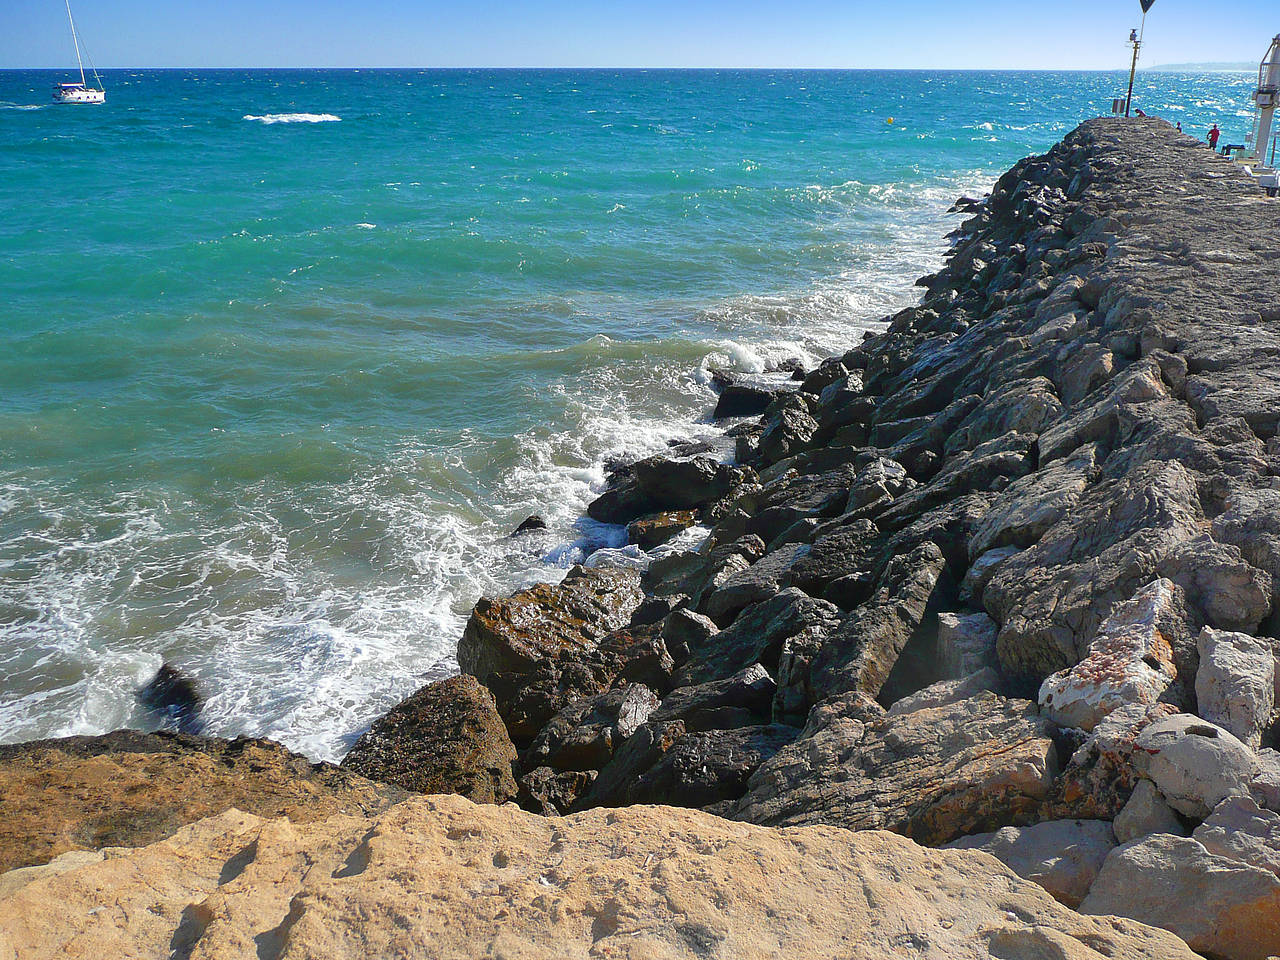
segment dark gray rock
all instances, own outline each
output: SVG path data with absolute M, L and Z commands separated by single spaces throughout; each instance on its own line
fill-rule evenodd
M 525 766 L 545 766 L 560 770 L 598 770 L 609 762 L 617 748 L 646 721 L 659 704 L 659 700 L 652 690 L 640 684 L 629 684 L 600 694 L 575 701 L 554 716 L 534 739 L 524 758 Z
M 649 718 L 654 722 L 682 720 L 688 732 L 739 727 L 768 721 L 777 685 L 764 667 L 756 663 L 725 679 L 673 689 Z

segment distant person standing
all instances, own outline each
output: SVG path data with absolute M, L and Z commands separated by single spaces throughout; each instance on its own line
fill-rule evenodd
M 1216 151 L 1221 132 L 1215 123 L 1209 132 L 1208 137 L 1208 142 L 1211 149 Z
M 1176 127 L 1177 131 L 1181 133 L 1182 131 L 1182 126 L 1180 121 L 1176 123 Z

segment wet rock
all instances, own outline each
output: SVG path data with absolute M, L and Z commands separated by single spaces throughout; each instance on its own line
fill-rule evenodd
M 1189 817 L 1204 819 L 1225 797 L 1247 793 L 1256 768 L 1252 752 L 1228 731 L 1188 714 L 1178 714 L 1150 725 L 1137 737 L 1133 758 L 1138 770 L 1153 781 L 1174 809 Z
M 700 507 L 724 496 L 738 483 L 743 482 L 744 476 L 740 469 L 700 456 L 687 460 L 674 460 L 661 457 L 653 457 L 637 462 L 634 466 L 636 480 L 645 497 L 660 510 L 688 510 Z
M 579 801 L 578 806 L 583 809 L 600 806 L 622 806 L 633 802 L 640 778 L 657 765 L 662 758 L 686 732 L 682 721 L 642 724 L 618 750 L 610 763 L 600 772 L 587 795 Z
M 775 378 L 752 377 L 736 375 L 725 382 L 713 412 L 713 418 L 718 420 L 739 417 L 759 416 L 764 413 L 776 399 L 796 389 L 798 384 L 779 381 Z
M 797 587 L 813 596 L 823 596 L 833 583 L 851 577 L 868 579 L 876 565 L 879 532 L 871 521 L 862 519 L 827 530 L 815 539 L 807 553 L 796 561 L 786 573 L 785 584 Z
M 315 764 L 271 741 L 242 738 L 230 740 L 165 733 L 150 734 L 123 730 L 101 736 L 45 740 L 0 746 L 0 871 L 42 863 L 68 851 L 140 846 L 160 840 L 189 824 L 234 808 L 259 815 L 288 817 L 295 824 L 340 815 L 362 818 L 372 816 L 409 795 L 397 787 L 375 782 L 331 764 Z
M 764 432 L 760 436 L 757 454 L 758 459 L 765 464 L 777 462 L 803 449 L 818 429 L 818 424 L 810 414 L 808 407 L 797 394 L 781 399 L 775 406 L 775 412 L 766 419 Z
M 547 529 L 547 522 L 540 516 L 535 514 L 528 517 L 519 524 L 513 532 L 511 536 L 517 536 L 524 533 Z
M 679 609 L 672 612 L 663 623 L 661 635 L 663 641 L 676 663 L 681 665 L 686 662 L 694 651 L 704 649 L 719 629 L 711 619 L 688 609 Z
M 1280 877 L 1280 814 L 1260 807 L 1250 796 L 1233 796 L 1222 801 L 1208 818 L 1194 831 L 1193 836 L 1210 854 L 1270 871 Z
M 429 684 L 402 701 L 365 732 L 342 761 L 343 769 L 417 793 L 458 793 L 478 803 L 504 803 L 518 793 L 513 769 L 517 754 L 489 691 L 471 676 L 461 675 Z
M 1198 952 L 1231 960 L 1262 960 L 1274 954 L 1280 943 L 1280 878 L 1271 872 L 1211 854 L 1195 839 L 1156 834 L 1115 849 L 1108 857 L 1079 911 L 1085 914 L 1124 916 L 1171 931 Z
M 696 524 L 696 513 L 692 511 L 668 511 L 647 516 L 631 522 L 627 528 L 629 542 L 637 545 L 644 550 L 651 550 L 666 543 L 684 530 Z
M 161 666 L 155 675 L 137 694 L 139 702 L 159 719 L 164 728 L 187 734 L 199 734 L 203 725 L 200 717 L 203 701 L 193 677 L 165 662 Z
M 726 679 L 678 688 L 669 693 L 652 715 L 653 723 L 680 719 L 688 732 L 748 726 L 768 720 L 777 685 L 762 665 L 754 664 Z
M 1113 827 L 1116 838 L 1122 844 L 1153 834 L 1185 835 L 1185 831 L 1176 814 L 1159 791 L 1150 780 L 1139 780 L 1126 804 L 1114 820 Z
M 1203 718 L 1219 725 L 1255 750 L 1260 746 L 1263 732 L 1270 724 L 1275 706 L 1276 658 L 1269 642 L 1248 635 L 1205 628 L 1198 637 L 1200 664 L 1195 681 L 1198 711 Z
M 667 803 L 684 806 L 705 808 L 735 800 L 742 796 L 750 776 L 762 763 L 795 738 L 797 731 L 789 726 L 765 725 L 723 730 L 687 732 L 677 738 L 648 769 L 637 772 L 623 784 L 612 778 L 615 791 L 594 790 L 585 802 L 589 805 L 616 806 L 638 803 Z M 601 778 L 611 775 L 606 768 Z
M 981 670 L 998 665 L 996 650 L 997 625 L 985 613 L 959 614 L 945 612 L 938 615 L 938 662 L 944 676 L 950 678 L 966 677 Z
M 597 775 L 596 771 L 582 771 L 554 770 L 549 767 L 537 767 L 520 778 L 517 801 L 523 809 L 548 817 L 562 816 L 568 812 L 578 799 L 589 790 Z
M 1055 748 L 1033 704 L 985 693 L 971 699 L 893 717 L 875 711 L 863 694 L 853 693 L 817 708 L 801 738 L 758 769 L 735 813 L 735 818 L 772 825 L 824 823 L 856 829 L 889 829 L 934 846 L 966 834 L 1029 822 L 1049 791 L 1056 765 Z
M 458 658 L 461 669 L 486 684 L 497 673 L 517 673 L 534 668 L 541 660 L 561 652 L 581 652 L 593 649 L 602 636 L 627 624 L 642 598 L 638 573 L 620 568 L 588 568 L 575 566 L 559 585 L 540 584 L 518 592 L 506 600 L 483 598 L 476 603 L 459 644 Z
M 1160 578 L 1142 589 L 1129 601 L 1120 605 L 1099 629 L 1090 646 L 1089 655 L 1076 666 L 1049 676 L 1040 687 L 1039 700 L 1043 713 L 1059 726 L 1090 731 L 1107 715 L 1119 707 L 1130 705 L 1150 706 L 1158 701 L 1178 675 L 1170 638 L 1188 635 L 1185 599 L 1180 589 L 1170 581 Z
M 554 769 L 583 771 L 598 770 L 608 763 L 619 746 L 640 727 L 659 704 L 659 699 L 650 689 L 641 684 L 628 684 L 601 694 L 576 701 L 558 713 L 535 737 L 525 757 L 525 763 L 530 766 L 546 766 Z
M 1111 824 L 1102 820 L 1060 820 L 1045 822 L 1026 827 L 1007 827 L 995 832 L 965 837 L 946 845 L 948 849 L 976 849 L 991 854 L 1021 877 L 1039 883 L 1059 902 L 1075 909 L 1083 901 L 1109 853 L 1116 847 Z

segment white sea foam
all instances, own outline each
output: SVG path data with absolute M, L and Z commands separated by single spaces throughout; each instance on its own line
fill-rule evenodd
M 254 115 L 244 115 L 243 120 L 260 122 L 266 124 L 339 122 L 342 118 L 332 114 L 325 113 L 321 114 L 309 113 L 284 113 L 280 114 Z

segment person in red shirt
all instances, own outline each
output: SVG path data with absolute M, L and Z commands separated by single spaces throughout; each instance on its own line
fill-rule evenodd
M 1218 141 L 1220 136 L 1220 130 L 1215 123 L 1208 134 L 1208 142 L 1211 149 L 1216 150 Z

